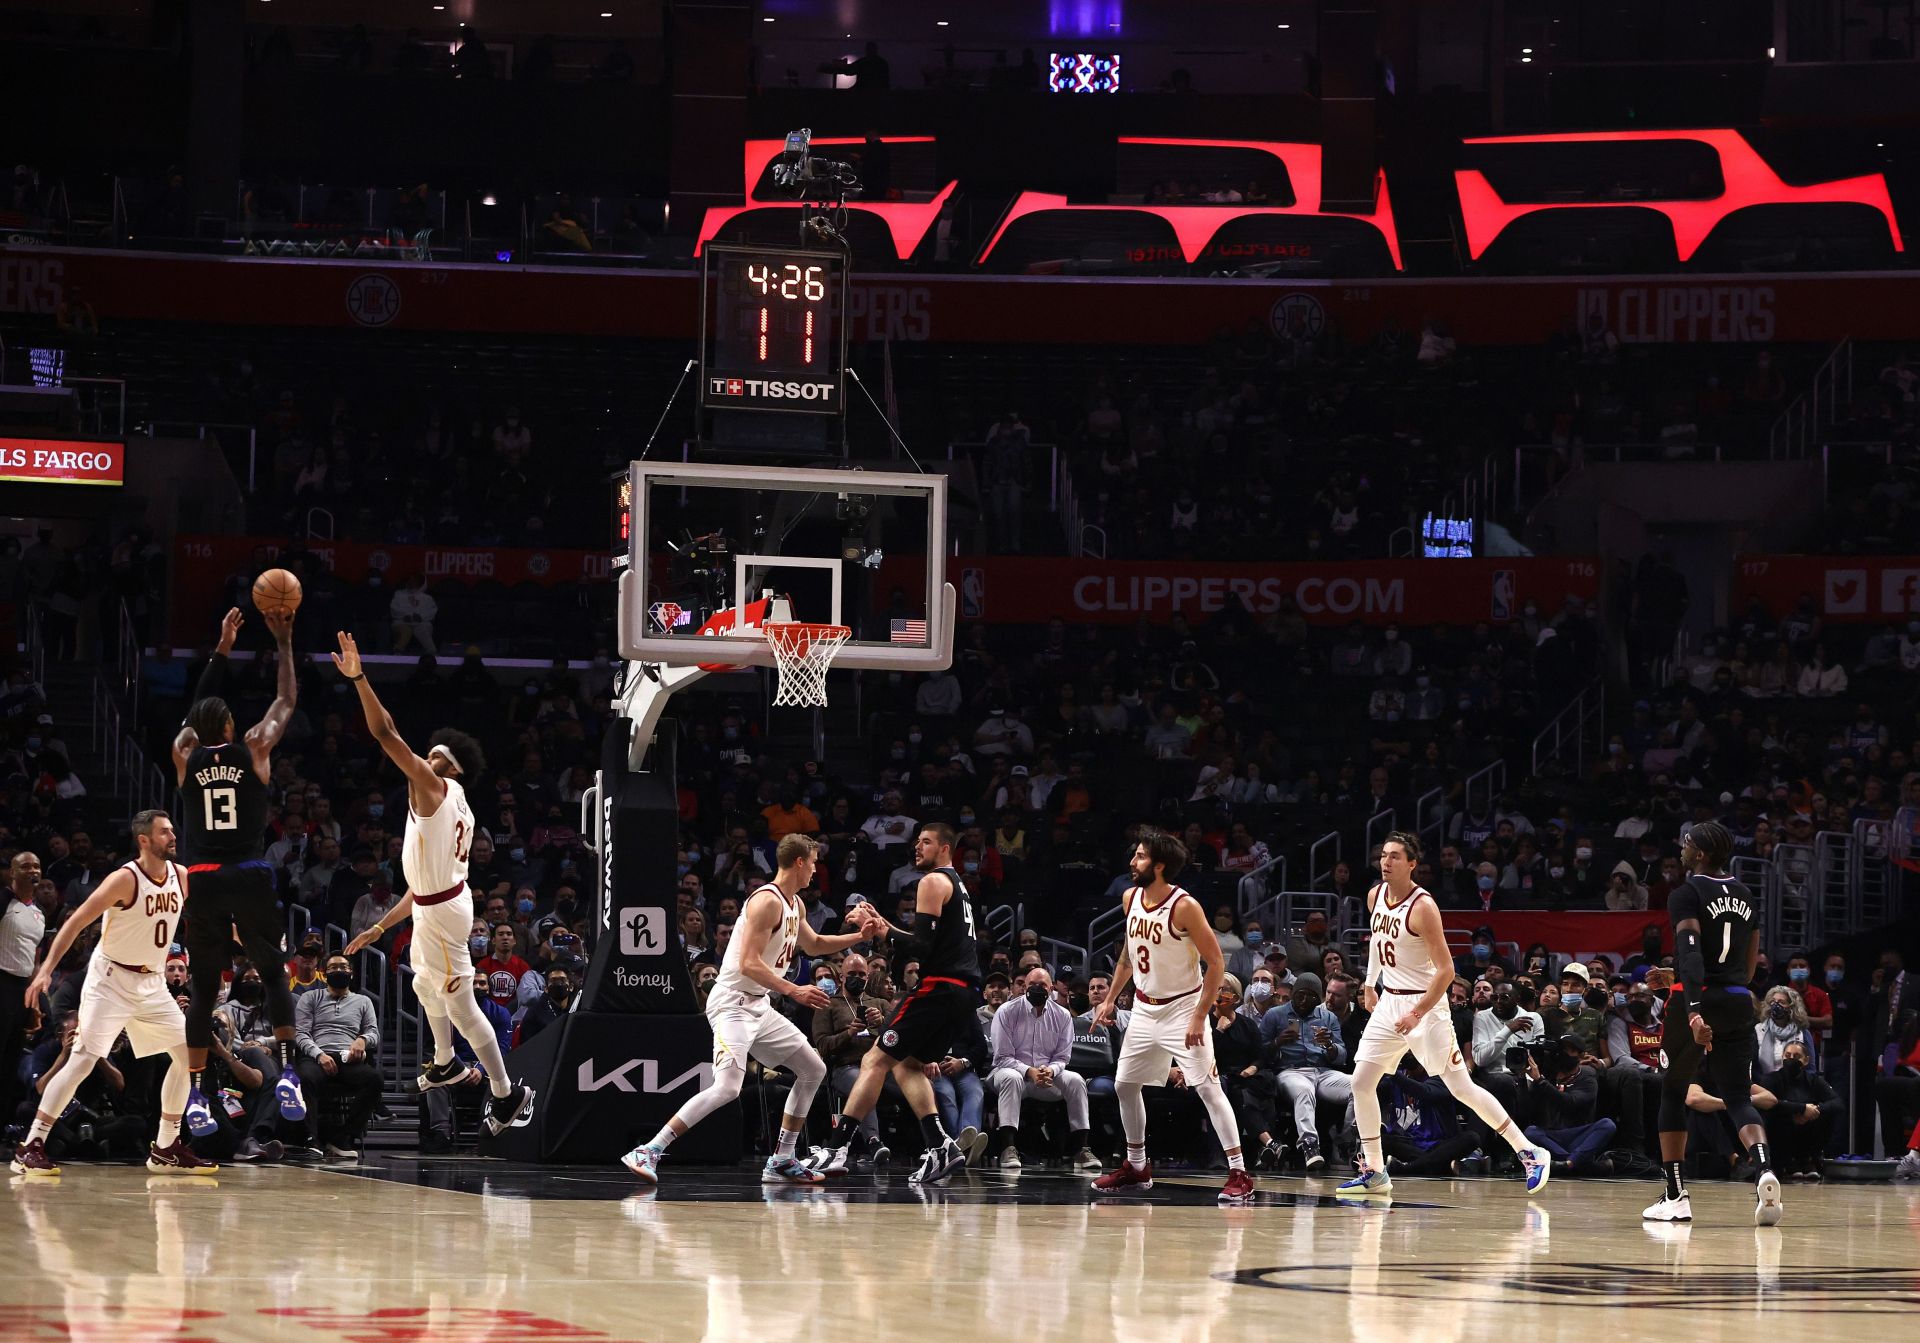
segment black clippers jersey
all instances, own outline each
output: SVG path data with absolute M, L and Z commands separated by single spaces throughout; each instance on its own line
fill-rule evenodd
M 255 772 L 252 757 L 244 743 L 234 742 L 221 745 L 196 747 L 188 757 L 181 795 L 179 826 L 182 856 L 189 865 L 214 863 L 227 864 L 259 859 L 263 857 L 268 791 Z
M 942 912 L 936 917 L 929 945 L 924 950 L 921 961 L 921 979 L 938 978 L 961 980 L 975 987 L 980 986 L 981 976 L 975 924 L 968 891 L 958 872 L 950 866 L 934 869 L 952 882 L 952 892 Z
M 1669 895 L 1668 910 L 1675 925 L 1689 917 L 1699 921 L 1701 951 L 1706 973 L 1706 986 L 1726 988 L 1749 985 L 1748 957 L 1751 940 L 1758 936 L 1759 907 L 1747 887 L 1728 876 L 1692 875 Z

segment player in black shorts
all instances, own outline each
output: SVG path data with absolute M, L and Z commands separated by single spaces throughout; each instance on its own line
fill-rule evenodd
M 885 1151 L 859 1131 L 860 1122 L 875 1108 L 889 1071 L 919 1120 L 927 1150 L 909 1181 L 917 1185 L 941 1185 L 966 1164 L 966 1154 L 940 1123 L 934 1090 L 924 1071 L 925 1062 L 942 1059 L 951 1042 L 966 1030 L 978 1005 L 981 974 L 974 919 L 966 886 L 953 866 L 954 830 L 941 822 L 923 825 L 915 841 L 915 866 L 922 874 L 915 887 L 915 916 L 911 931 L 888 927 L 907 957 L 921 961 L 921 984 L 902 1001 L 863 1060 L 861 1070 L 825 1147 L 815 1148 L 808 1164 L 828 1177 L 847 1174 L 851 1153 L 871 1157 Z
M 1642 1214 L 1647 1221 L 1690 1222 L 1693 1216 L 1683 1173 L 1687 1146 L 1687 1092 L 1704 1068 L 1758 1171 L 1755 1224 L 1777 1225 L 1783 1211 L 1778 1177 L 1774 1174 L 1762 1119 L 1750 1098 L 1757 1047 L 1751 983 L 1760 949 L 1758 907 L 1747 887 L 1724 874 L 1733 850 L 1731 834 L 1720 824 L 1708 822 L 1691 826 L 1683 835 L 1681 859 L 1690 876 L 1669 895 L 1668 906 L 1674 929 L 1676 982 L 1666 1008 L 1662 1045 L 1667 1059 L 1659 1110 L 1660 1145 L 1666 1183 L 1663 1197 Z
M 262 719 L 237 742 L 231 708 L 217 693 L 224 679 L 227 657 L 244 617 L 236 607 L 223 620 L 221 637 L 172 749 L 180 797 L 181 852 L 190 873 L 183 940 L 187 955 L 192 997 L 185 1024 L 192 1082 L 185 1119 L 194 1134 L 212 1122 L 201 1082 L 212 1037 L 211 1018 L 225 969 L 230 968 L 235 934 L 264 980 L 281 1073 L 275 1089 L 281 1115 L 296 1122 L 306 1117 L 305 1101 L 294 1068 L 294 1015 L 282 948 L 282 925 L 272 868 L 263 856 L 272 750 L 283 735 L 295 707 L 296 669 L 290 612 L 264 616 L 278 646 L 277 693 Z

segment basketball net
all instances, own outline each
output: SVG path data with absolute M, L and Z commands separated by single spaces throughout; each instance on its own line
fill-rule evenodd
M 825 624 L 797 623 L 767 623 L 762 626 L 773 654 L 777 680 L 773 704 L 777 707 L 812 707 L 827 705 L 826 675 L 836 654 L 851 635 L 848 627 Z

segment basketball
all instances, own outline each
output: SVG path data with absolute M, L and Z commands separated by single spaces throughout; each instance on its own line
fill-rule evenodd
M 283 612 L 290 614 L 296 611 L 301 603 L 303 594 L 299 579 L 289 571 L 275 567 L 260 574 L 252 585 L 252 597 L 256 608 L 264 614 Z

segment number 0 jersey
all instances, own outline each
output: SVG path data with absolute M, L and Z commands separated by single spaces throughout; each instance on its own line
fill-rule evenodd
M 402 854 L 402 866 L 409 890 L 418 899 L 454 890 L 466 883 L 469 870 L 468 857 L 474 832 L 473 817 L 462 785 L 456 780 L 442 779 L 446 792 L 432 816 L 421 817 L 412 808 L 410 790 L 407 822 Z
M 1370 927 L 1370 961 L 1375 985 L 1402 991 L 1423 992 L 1431 985 L 1438 969 L 1435 950 L 1411 928 L 1410 917 L 1418 901 L 1433 898 L 1422 887 L 1415 886 L 1407 899 L 1397 904 L 1390 903 L 1390 890 L 1383 881 L 1368 894 Z
M 786 977 L 794 959 L 803 909 L 802 901 L 787 898 L 776 884 L 766 883 L 756 889 L 740 909 L 743 921 L 753 901 L 766 892 L 783 905 L 783 915 L 760 952 L 764 961 L 778 976 Z M 766 998 L 769 990 L 744 974 L 741 965 L 745 938 L 739 935 L 730 941 L 714 986 L 716 996 L 725 991 L 752 998 Z
M 116 964 L 158 972 L 163 967 L 178 924 L 185 894 L 179 865 L 168 861 L 166 879 L 158 884 L 133 861 L 122 866 L 133 873 L 135 889 L 131 905 L 109 907 L 104 915 L 97 953 Z
M 258 778 L 250 751 L 242 741 L 196 747 L 187 758 L 179 819 L 181 857 L 190 865 L 238 863 L 263 858 L 268 797 L 266 785 Z

